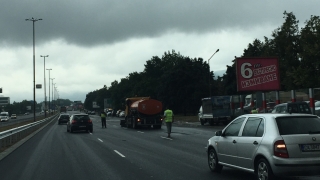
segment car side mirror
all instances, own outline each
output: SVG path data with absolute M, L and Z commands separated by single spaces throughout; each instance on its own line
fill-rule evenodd
M 222 131 L 220 130 L 221 131 L 216 131 L 215 134 L 215 136 L 221 136 L 222 135 Z

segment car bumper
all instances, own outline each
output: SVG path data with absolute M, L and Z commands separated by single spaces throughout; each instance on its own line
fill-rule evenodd
M 270 163 L 272 167 L 273 173 L 278 176 L 303 176 L 320 175 L 320 170 L 319 172 L 320 166 L 320 157 L 314 158 L 282 158 L 274 157 L 274 162 Z
M 69 121 L 67 120 L 59 120 L 59 123 L 67 123 Z
M 93 125 L 78 125 L 80 126 L 76 125 L 75 125 L 71 126 L 71 127 L 73 131 L 84 130 L 91 130 L 93 127 Z

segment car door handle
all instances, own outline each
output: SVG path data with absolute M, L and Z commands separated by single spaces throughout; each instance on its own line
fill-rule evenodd
M 259 143 L 256 141 L 254 141 L 253 144 L 256 145 Z
M 236 140 L 233 140 L 233 143 L 237 143 Z

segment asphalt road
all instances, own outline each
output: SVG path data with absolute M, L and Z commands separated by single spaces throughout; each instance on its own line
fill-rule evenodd
M 83 180 L 94 179 L 127 180 L 144 179 L 161 180 L 165 179 L 176 180 L 202 179 L 203 180 L 232 180 L 236 179 L 243 180 L 254 180 L 254 175 L 252 174 L 228 168 L 224 168 L 221 174 L 210 173 L 207 163 L 207 158 L 205 148 L 207 141 L 213 135 L 215 131 L 223 128 L 223 126 L 196 126 L 174 125 L 172 131 L 172 138 L 166 138 L 166 127 L 157 130 L 144 128 L 136 129 L 129 129 L 120 127 L 119 122 L 120 119 L 116 117 L 108 117 L 107 122 L 107 129 L 101 128 L 100 118 L 95 115 L 90 115 L 94 123 L 93 133 L 79 132 L 71 133 L 67 133 L 66 129 L 66 125 L 58 125 L 56 120 L 39 132 L 0 161 L 0 180 L 65 180 L 76 179 Z

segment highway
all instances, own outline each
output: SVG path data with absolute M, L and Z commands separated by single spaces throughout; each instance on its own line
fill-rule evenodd
M 207 163 L 207 158 L 205 148 L 207 141 L 213 135 L 215 131 L 223 128 L 223 126 L 200 126 L 192 127 L 174 125 L 172 131 L 172 138 L 166 138 L 166 127 L 164 126 L 159 130 L 145 128 L 131 129 L 120 127 L 119 122 L 120 118 L 116 117 L 107 117 L 107 129 L 102 129 L 99 116 L 94 115 L 90 115 L 94 125 L 93 133 L 82 132 L 68 133 L 66 130 L 66 125 L 58 125 L 57 120 L 55 120 L 7 156 L 0 161 L 0 176 L 1 180 L 67 180 L 74 179 L 85 180 L 92 179 L 129 180 L 142 179 L 161 180 L 165 179 L 176 180 L 196 179 L 207 180 L 232 180 L 236 179 L 243 180 L 253 180 L 255 179 L 253 174 L 240 171 L 228 168 L 224 168 L 221 174 L 217 174 L 210 172 Z M 68 111 L 69 114 L 77 112 L 72 112 Z M 304 179 L 314 179 L 318 177 Z

